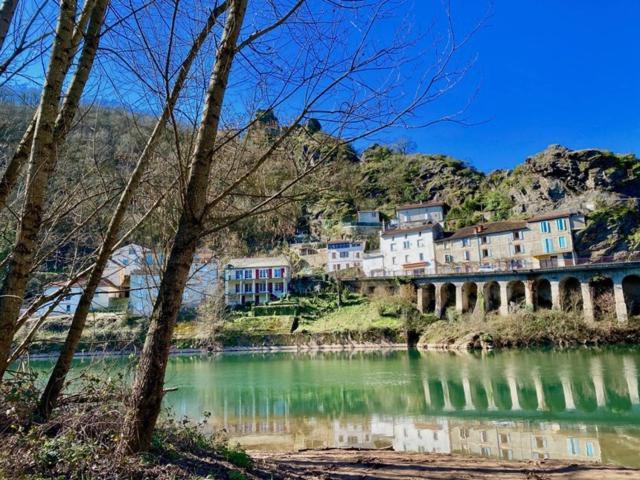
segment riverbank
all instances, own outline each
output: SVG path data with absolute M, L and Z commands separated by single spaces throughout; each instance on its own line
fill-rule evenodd
M 636 317 L 622 324 L 612 319 L 586 323 L 579 314 L 547 310 L 536 311 L 522 310 L 507 317 L 495 315 L 458 315 L 449 310 L 446 321 L 430 315 L 420 315 L 409 298 L 369 298 L 346 292 L 339 303 L 334 293 L 295 298 L 286 305 L 287 314 L 269 315 L 249 309 L 231 312 L 220 319 L 200 315 L 177 322 L 173 339 L 174 353 L 213 352 L 328 351 L 408 348 L 456 350 L 503 348 L 628 344 L 640 343 L 640 318 Z M 77 355 L 124 354 L 136 353 L 142 348 L 148 323 L 145 318 L 129 316 L 125 313 L 97 313 L 90 316 Z M 70 318 L 57 317 L 46 321 L 30 349 L 30 354 L 36 356 L 56 355 L 64 341 Z
M 481 457 L 471 457 L 452 454 L 418 453 L 397 452 L 388 450 L 352 450 L 329 449 L 325 450 L 310 450 L 281 454 L 253 454 L 266 468 L 276 471 L 284 478 L 295 479 L 336 479 L 359 478 L 375 480 L 393 480 L 402 478 L 421 479 L 549 479 L 600 480 L 604 478 L 611 480 L 640 478 L 640 470 L 627 469 L 619 467 L 551 461 L 508 462 L 488 459 Z

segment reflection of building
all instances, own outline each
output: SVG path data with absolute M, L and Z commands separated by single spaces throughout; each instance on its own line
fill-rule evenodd
M 394 450 L 399 451 L 429 452 L 438 453 L 451 453 L 451 444 L 449 434 L 449 421 L 445 418 L 430 419 L 420 420 L 404 419 L 394 424 L 393 445 Z
M 585 462 L 601 462 L 601 453 L 598 439 L 588 433 L 574 430 L 570 432 L 562 431 L 558 424 L 541 424 L 539 429 L 534 430 L 527 423 L 507 422 L 490 422 L 468 421 L 453 419 L 450 422 L 451 447 L 453 452 L 510 460 L 550 459 L 573 460 Z
M 360 423 L 342 422 L 336 419 L 333 423 L 333 446 L 339 448 L 374 448 L 373 438 L 370 423 Z

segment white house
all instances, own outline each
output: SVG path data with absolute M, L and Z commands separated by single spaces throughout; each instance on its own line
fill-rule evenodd
M 209 250 L 199 250 L 194 256 L 194 260 L 191 266 L 188 279 L 182 297 L 182 308 L 196 308 L 204 302 L 213 294 L 218 286 L 218 263 Z M 128 310 L 133 314 L 145 316 L 151 315 L 158 293 L 161 280 L 161 267 L 156 260 L 148 259 L 149 264 L 145 264 L 131 273 L 129 283 L 130 288 L 129 295 Z
M 442 236 L 442 228 L 439 223 L 428 223 L 411 227 L 401 227 L 381 232 L 380 237 L 380 250 L 383 256 L 384 274 L 389 275 L 419 275 L 436 273 L 435 249 L 434 241 Z
M 288 294 L 291 275 L 291 267 L 287 258 L 283 256 L 270 257 L 238 258 L 229 260 L 224 269 L 224 285 L 225 301 L 226 305 L 260 304 L 280 299 Z
M 327 248 L 327 263 L 326 272 L 333 273 L 342 270 L 350 269 L 354 268 L 361 269 L 365 245 L 364 241 L 337 240 L 328 243 Z
M 424 202 L 401 205 L 396 207 L 396 220 L 400 228 L 417 225 L 429 222 L 443 225 L 446 203 L 439 201 Z
M 81 296 L 84 291 L 85 280 L 81 279 L 71 286 L 69 291 L 55 307 L 49 315 L 55 316 L 58 315 L 73 315 L 77 308 Z M 92 299 L 91 310 L 95 311 L 106 310 L 109 306 L 109 299 L 118 288 L 117 286 L 107 279 L 102 279 Z M 45 286 L 43 294 L 47 296 L 55 293 L 62 287 L 66 286 L 67 282 L 62 281 L 51 283 Z M 42 316 L 47 312 L 54 301 L 43 304 L 37 311 L 35 316 Z
M 122 298 L 127 297 L 130 285 L 130 277 L 133 272 L 139 270 L 146 265 L 161 264 L 151 250 L 136 244 L 128 244 L 114 251 L 106 264 L 104 272 L 104 277 L 118 287 L 118 289 L 114 296 Z
M 376 276 L 384 274 L 384 256 L 381 251 L 377 250 L 376 251 L 364 252 L 362 260 L 362 269 L 365 276 L 369 277 Z

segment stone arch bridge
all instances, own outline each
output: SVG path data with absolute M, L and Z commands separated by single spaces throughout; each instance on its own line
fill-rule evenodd
M 550 309 L 581 312 L 586 320 L 590 321 L 615 315 L 619 322 L 625 322 L 631 316 L 640 316 L 640 261 L 592 264 L 545 269 L 462 273 L 407 277 L 379 277 L 343 279 L 344 283 L 354 289 L 358 288 L 365 293 L 373 293 L 376 288 L 385 288 L 392 294 L 401 282 L 413 284 L 417 290 L 417 308 L 424 313 L 434 313 L 438 316 L 443 316 L 447 309 L 455 309 L 458 313 L 493 312 L 504 315 L 523 307 L 535 310 Z

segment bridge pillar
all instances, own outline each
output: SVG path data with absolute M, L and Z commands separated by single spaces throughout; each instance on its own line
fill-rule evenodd
M 581 288 L 583 304 L 583 317 L 585 321 L 589 322 L 593 322 L 595 319 L 594 315 L 593 298 L 591 289 L 588 279 L 581 281 Z
M 553 310 L 561 310 L 560 297 L 560 290 L 559 281 L 555 280 L 550 280 L 552 307 Z
M 618 322 L 626 322 L 628 319 L 628 314 L 627 307 L 624 296 L 624 292 L 622 282 L 622 278 L 618 276 L 613 279 L 614 283 L 614 296 L 616 315 Z
M 485 282 L 476 282 L 477 290 L 476 304 L 474 309 L 473 314 L 478 315 L 484 315 L 486 312 L 486 305 L 487 299 L 485 298 L 484 291 Z
M 534 307 L 534 280 L 526 280 L 524 281 L 525 291 L 525 306 L 528 308 L 533 309 Z
M 417 310 L 422 314 L 426 313 L 426 289 L 423 287 L 417 287 L 416 293 L 417 295 Z
M 438 318 L 442 318 L 443 313 L 441 291 L 442 287 L 442 283 L 436 283 L 434 284 L 435 290 L 434 289 L 435 295 L 435 309 L 434 313 Z
M 462 314 L 463 310 L 463 283 L 454 283 L 455 289 L 455 309 L 458 314 Z
M 508 282 L 504 281 L 499 282 L 500 294 L 500 301 L 499 314 L 502 316 L 508 316 L 509 312 L 508 289 Z

